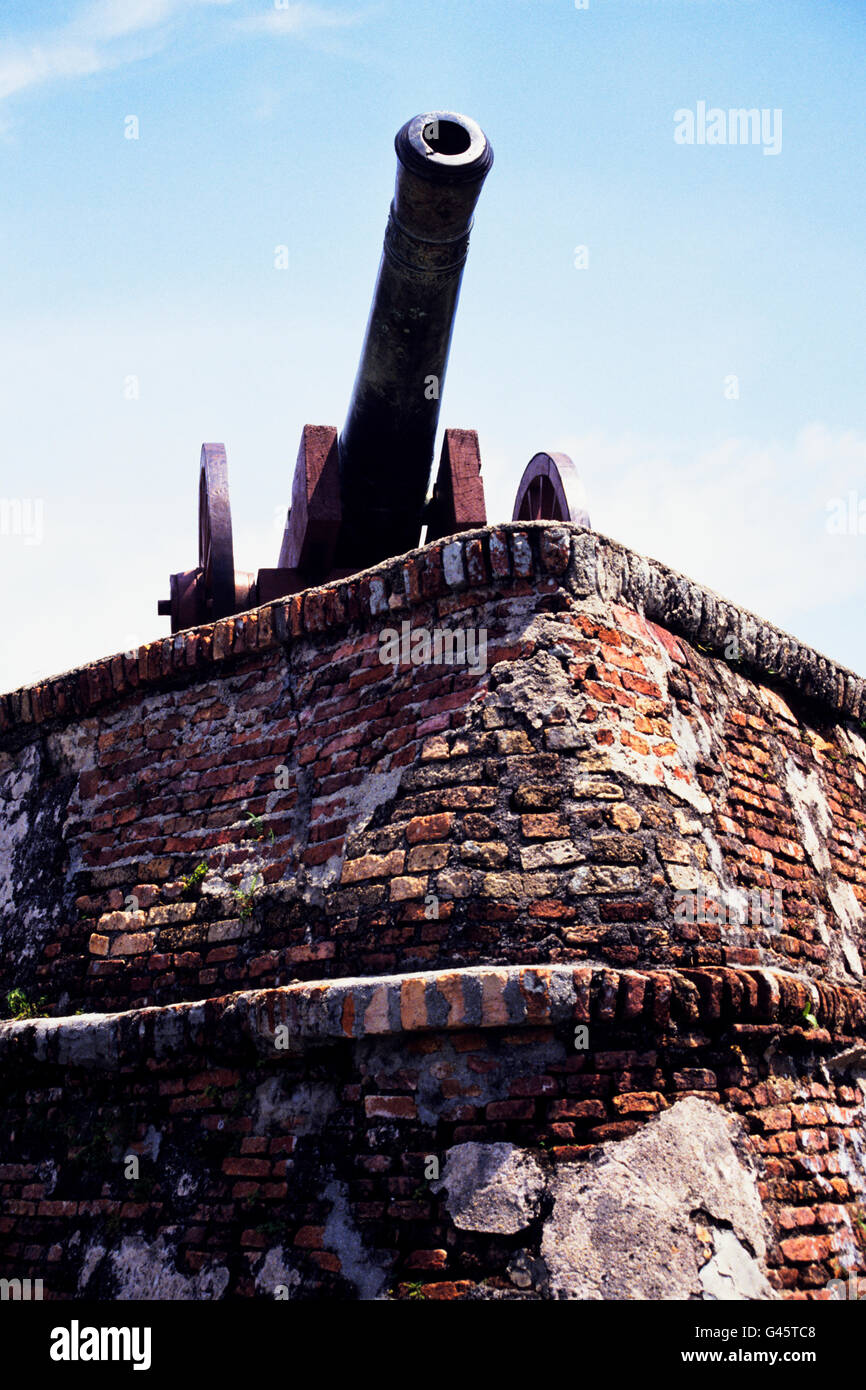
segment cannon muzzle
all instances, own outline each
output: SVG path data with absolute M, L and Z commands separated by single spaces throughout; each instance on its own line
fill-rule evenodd
M 467 117 L 449 112 L 432 112 L 416 117 L 401 128 L 394 141 L 398 159 L 395 195 L 388 219 L 379 271 L 354 388 L 339 443 L 339 468 L 342 523 L 334 564 L 355 571 L 419 545 L 453 325 L 476 202 L 493 161 L 493 149 L 479 126 Z

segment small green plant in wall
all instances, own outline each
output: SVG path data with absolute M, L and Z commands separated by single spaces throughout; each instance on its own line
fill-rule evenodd
M 246 920 L 252 915 L 257 891 L 262 882 L 261 875 L 256 875 L 246 890 L 239 888 L 233 891 L 233 895 L 238 904 L 237 911 L 241 920 Z
M 257 840 L 263 840 L 266 834 L 263 819 L 262 817 L 251 812 L 246 812 L 248 826 Z M 268 829 L 267 836 L 270 843 L 274 843 L 275 838 L 273 829 Z
M 811 1008 L 808 1004 L 804 1009 L 802 1015 L 803 1020 L 807 1028 L 817 1028 L 819 1025 L 818 1020 L 811 1011 Z
M 195 895 L 207 873 L 208 867 L 206 863 L 202 861 L 194 868 L 191 874 L 182 879 L 182 897 L 189 898 Z
M 46 1009 L 47 1001 L 44 996 L 33 1002 L 28 1001 L 24 992 L 19 988 L 14 988 L 6 994 L 6 1002 L 12 1019 L 17 1021 L 46 1016 Z

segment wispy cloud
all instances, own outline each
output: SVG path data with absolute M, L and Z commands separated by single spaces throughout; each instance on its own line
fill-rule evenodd
M 41 43 L 34 43 L 19 47 L 4 44 L 0 50 L 0 100 L 52 79 L 91 75 L 106 66 L 105 57 L 95 46 L 86 46 L 69 39 L 60 41 Z
M 641 552 L 660 558 L 696 581 L 784 626 L 794 613 L 849 601 L 864 592 L 863 550 L 866 534 L 837 534 L 828 523 L 843 505 L 845 518 L 862 501 L 866 532 L 866 438 L 852 432 L 834 432 L 822 423 L 812 423 L 786 442 L 731 437 L 691 457 L 682 446 L 630 437 L 583 436 L 561 441 L 560 446 L 573 457 L 587 486 L 592 526 Z M 847 501 L 854 490 L 856 504 Z
M 67 24 L 31 33 L 25 38 L 0 43 L 0 102 L 23 92 L 58 81 L 85 77 L 122 67 L 159 52 L 170 44 L 182 22 L 196 11 L 226 9 L 238 0 L 89 0 Z M 239 18 L 226 32 L 252 35 L 299 36 L 313 31 L 341 29 L 360 23 L 364 15 L 336 11 L 309 3 L 291 3 Z M 8 122 L 0 120 L 0 135 L 8 129 Z
M 65 25 L 35 33 L 25 39 L 0 43 L 0 100 L 58 80 L 89 76 L 123 66 L 160 50 L 169 42 L 175 22 L 197 9 L 229 6 L 235 0 L 91 0 Z
M 233 3 L 233 0 L 91 0 L 76 22 L 76 27 L 85 32 L 91 31 L 100 41 L 107 41 L 143 32 L 162 25 L 190 10 L 207 6 L 223 6 Z
M 236 21 L 235 28 L 245 33 L 281 36 L 293 36 L 316 29 L 330 29 L 343 28 L 358 24 L 364 19 L 363 14 L 354 14 L 330 10 L 317 5 L 305 3 L 290 3 L 258 15 L 242 18 Z

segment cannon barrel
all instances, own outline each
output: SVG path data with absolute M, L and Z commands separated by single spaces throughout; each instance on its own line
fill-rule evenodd
M 476 203 L 493 161 L 493 150 L 479 126 L 466 116 L 438 111 L 415 117 L 396 134 L 397 176 L 380 266 L 353 393 L 341 435 L 332 425 L 304 425 L 277 566 L 251 574 L 235 571 L 226 453 L 223 443 L 203 444 L 199 472 L 199 555 L 197 568 L 171 575 L 171 599 L 159 601 L 159 614 L 171 617 L 172 632 L 222 619 L 347 576 L 418 546 L 425 521 L 428 542 L 487 525 L 478 438 L 474 430 L 446 429 L 433 496 L 427 499 L 441 399 L 457 303 Z M 514 520 L 564 520 L 590 527 L 574 465 L 565 455 L 537 453 L 524 471 L 514 508 Z
M 401 128 L 394 141 L 398 160 L 395 194 L 388 219 L 379 271 L 354 388 L 339 443 L 340 500 L 343 519 L 335 563 L 347 569 L 363 568 L 419 545 L 453 325 L 476 202 L 493 161 L 493 149 L 478 124 L 466 117 L 452 112 L 433 112 L 416 117 Z

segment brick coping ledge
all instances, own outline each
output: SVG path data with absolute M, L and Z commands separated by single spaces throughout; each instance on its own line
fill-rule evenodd
M 817 702 L 835 715 L 866 720 L 866 680 L 765 621 L 656 561 L 637 554 L 604 535 L 568 523 L 522 522 L 482 528 L 424 546 L 347 579 L 310 589 L 246 613 L 169 636 L 0 696 L 0 735 L 20 727 L 70 719 L 127 696 L 137 688 L 189 680 L 222 667 L 241 656 L 268 651 L 358 623 L 400 621 L 417 609 L 467 590 L 526 586 L 541 582 L 555 583 L 575 596 L 629 604 L 644 617 L 720 656 L 735 635 L 743 668 Z
M 778 970 L 740 967 L 617 971 L 599 965 L 489 966 L 312 982 L 233 994 L 214 999 L 138 1009 L 115 1014 L 93 1014 L 0 1023 L 0 1064 L 8 1067 L 30 1063 L 100 1069 L 167 1063 L 188 1052 L 236 1053 L 250 1047 L 271 1055 L 281 1047 L 290 1055 L 317 1045 L 422 1032 L 580 1025 L 646 1030 L 660 1036 L 703 1028 L 730 1032 L 733 1041 L 768 1043 L 783 1036 L 787 1046 L 820 1049 L 848 1047 L 847 1061 L 858 1064 L 866 1055 L 859 1044 L 866 1034 L 866 1001 L 861 991 L 809 980 Z

